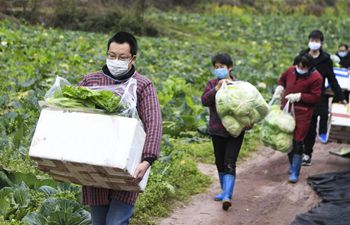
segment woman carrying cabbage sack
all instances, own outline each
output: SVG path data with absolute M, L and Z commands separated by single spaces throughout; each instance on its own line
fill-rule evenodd
M 294 104 L 296 126 L 293 135 L 293 144 L 292 149 L 288 154 L 288 158 L 290 163 L 289 174 L 290 172 L 289 181 L 293 183 L 297 182 L 299 177 L 302 160 L 302 156 L 304 149 L 304 140 L 307 134 L 311 120 L 315 104 L 319 101 L 321 92 L 323 79 L 319 72 L 314 67 L 313 58 L 307 54 L 300 54 L 295 59 L 295 64 L 286 70 L 281 76 L 278 81 L 278 85 L 274 93 L 273 98 L 280 98 L 282 103 L 282 107 L 286 106 L 287 101 Z
M 231 199 L 234 187 L 236 172 L 236 161 L 241 148 L 244 136 L 244 130 L 236 137 L 231 136 L 224 127 L 217 112 L 215 97 L 217 92 L 221 87 L 224 82 L 237 80 L 232 74 L 233 63 L 231 57 L 227 54 L 218 54 L 211 58 L 214 69 L 214 73 L 216 78 L 208 81 L 201 99 L 204 106 L 209 107 L 209 113 L 210 115 L 208 131 L 212 138 L 213 147 L 214 149 L 215 161 L 219 176 L 220 184 L 222 191 L 221 193 L 214 197 L 214 200 L 223 202 L 222 208 L 227 211 L 231 204 Z M 250 130 L 251 126 L 245 128 Z

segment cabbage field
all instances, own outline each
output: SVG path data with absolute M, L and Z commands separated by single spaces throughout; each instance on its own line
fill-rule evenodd
M 287 15 L 257 15 L 239 8 L 227 7 L 215 7 L 202 13 L 150 12 L 145 16 L 160 27 L 163 32 L 162 37 L 138 37 L 140 51 L 136 64 L 137 70 L 153 80 L 157 88 L 163 116 L 163 139 L 160 159 L 154 164 L 147 190 L 138 200 L 132 224 L 153 224 L 156 217 L 166 216 L 175 200 L 186 201 L 190 195 L 203 191 L 210 183 L 210 179 L 199 172 L 196 167 L 197 161 L 214 163 L 210 139 L 205 135 L 208 112 L 200 103 L 200 96 L 208 79 L 213 79 L 210 57 L 217 52 L 227 52 L 234 58 L 234 72 L 238 79 L 248 81 L 257 87 L 268 102 L 279 75 L 291 64 L 294 57 L 307 43 L 307 36 L 312 29 L 321 29 L 325 35 L 325 49 L 333 53 L 340 42 L 350 43 L 349 29 L 350 17 L 326 15 L 322 17 L 308 16 L 299 14 Z M 90 224 L 89 209 L 80 204 L 80 186 L 58 183 L 54 181 L 47 175 L 35 169 L 34 163 L 28 158 L 28 150 L 40 111 L 39 103 L 58 75 L 75 85 L 87 73 L 99 70 L 105 62 L 107 40 L 115 30 L 109 34 L 93 33 L 51 29 L 6 21 L 0 21 L 0 179 L 0 224 L 46 224 L 63 220 L 65 224 Z M 241 156 L 255 149 L 259 140 L 259 124 L 246 137 Z

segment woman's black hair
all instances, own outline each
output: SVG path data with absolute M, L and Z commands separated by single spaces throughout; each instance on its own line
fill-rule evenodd
M 211 60 L 212 61 L 212 65 L 215 66 L 215 63 L 220 63 L 227 66 L 227 67 L 231 67 L 233 66 L 233 62 L 230 56 L 231 55 L 229 55 L 225 53 L 221 54 L 223 53 L 219 53 L 215 55 L 214 55 Z
M 322 43 L 324 39 L 324 37 L 323 33 L 319 30 L 315 30 L 313 31 L 309 34 L 308 39 L 312 38 L 313 39 L 319 39 Z
M 138 47 L 136 39 L 133 35 L 127 32 L 121 31 L 117 33 L 108 41 L 107 50 L 108 52 L 111 43 L 114 42 L 118 43 L 119 44 L 128 43 L 130 47 L 130 52 L 133 56 L 137 54 Z
M 310 69 L 314 67 L 314 60 L 311 55 L 310 55 L 306 53 L 301 53 L 303 54 L 299 54 L 294 60 L 294 64 L 297 65 L 301 64 L 304 67 L 306 67 Z
M 338 47 L 338 48 L 342 47 L 346 47 L 345 48 L 347 51 L 349 49 L 347 44 L 343 43 L 341 43 Z

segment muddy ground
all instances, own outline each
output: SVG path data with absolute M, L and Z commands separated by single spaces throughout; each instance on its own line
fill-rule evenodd
M 227 211 L 223 211 L 221 207 L 221 203 L 213 201 L 213 197 L 220 191 L 215 165 L 201 164 L 198 165 L 200 170 L 214 179 L 214 182 L 206 192 L 193 196 L 190 202 L 184 205 L 180 204 L 170 216 L 159 220 L 157 225 L 182 225 L 186 224 L 193 225 L 281 225 L 290 224 L 294 219 L 297 214 L 306 212 L 317 204 L 320 200 L 306 182 L 308 176 L 329 172 L 343 171 L 350 168 L 350 159 L 340 157 L 329 154 L 329 151 L 338 149 L 343 145 L 332 143 L 326 144 L 316 143 L 315 150 L 312 161 L 312 166 L 302 167 L 299 183 L 293 184 L 288 183 L 288 172 L 289 163 L 286 155 L 272 150 L 268 148 L 263 147 L 258 150 L 249 158 L 240 162 L 238 166 L 236 183 L 232 202 L 233 206 Z

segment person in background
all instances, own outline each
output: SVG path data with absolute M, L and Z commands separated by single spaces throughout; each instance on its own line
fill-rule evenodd
M 281 76 L 278 81 L 278 85 L 273 96 L 274 99 L 282 99 L 282 108 L 286 105 L 287 101 L 294 104 L 296 126 L 293 135 L 293 143 L 292 150 L 288 153 L 288 157 L 290 164 L 289 173 L 290 171 L 289 181 L 293 183 L 298 182 L 302 160 L 302 156 L 304 149 L 304 140 L 308 133 L 309 127 L 312 117 L 315 105 L 319 101 L 321 93 L 323 79 L 319 72 L 315 69 L 313 57 L 306 53 L 302 53 L 294 59 L 295 64 L 287 69 Z
M 118 85 L 128 81 L 128 79 L 133 78 L 137 80 L 137 111 L 145 129 L 146 137 L 143 151 L 142 160 L 134 172 L 134 178 L 131 182 L 136 184 L 140 182 L 147 170 L 157 158 L 159 154 L 162 131 L 162 121 L 160 108 L 155 87 L 151 81 L 137 72 L 134 65 L 136 58 L 138 48 L 136 39 L 132 34 L 125 32 L 118 32 L 108 41 L 106 62 L 101 71 L 95 72 L 85 76 L 79 85 L 82 86 L 99 86 Z M 136 192 L 120 191 L 103 188 L 99 188 L 87 186 L 83 186 L 82 190 L 83 194 L 83 203 L 91 206 L 92 225 L 127 225 L 133 213 L 133 209 L 138 195 Z
M 339 58 L 339 64 L 341 68 L 345 68 L 349 70 L 350 72 L 350 59 L 349 48 L 347 44 L 341 43 L 338 48 L 338 52 L 336 54 Z M 349 101 L 349 94 L 350 94 L 349 90 L 346 90 L 342 93 L 344 93 L 345 98 L 348 103 Z M 339 99 L 335 99 L 336 102 Z
M 336 54 L 339 58 L 340 59 L 339 63 L 342 68 L 346 68 L 349 69 L 350 67 L 350 59 L 349 48 L 347 44 L 342 44 L 344 43 L 340 44 L 338 48 L 338 52 Z
M 201 98 L 203 106 L 208 107 L 210 116 L 208 131 L 211 136 L 213 145 L 216 165 L 218 171 L 220 184 L 222 192 L 213 198 L 217 201 L 222 201 L 222 208 L 227 211 L 232 206 L 231 202 L 236 176 L 236 162 L 242 145 L 245 132 L 244 130 L 238 137 L 232 137 L 224 127 L 217 113 L 215 99 L 216 94 L 224 82 L 237 80 L 232 74 L 233 62 L 231 58 L 228 54 L 218 54 L 212 57 L 212 64 L 214 68 L 214 75 L 217 77 L 208 81 Z M 251 126 L 245 128 L 250 130 Z
M 309 34 L 308 39 L 308 48 L 300 52 L 302 54 L 308 53 L 307 54 L 311 55 L 314 60 L 314 64 L 317 71 L 321 74 L 323 78 L 322 91 L 320 101 L 316 104 L 308 132 L 304 142 L 305 151 L 304 152 L 302 165 L 307 166 L 311 165 L 312 154 L 316 136 L 317 122 L 319 115 L 321 120 L 319 129 L 320 129 L 319 137 L 322 143 L 327 143 L 327 136 L 328 108 L 328 98 L 325 94 L 325 79 L 327 79 L 335 95 L 342 103 L 346 104 L 342 91 L 335 77 L 333 70 L 333 64 L 329 54 L 322 49 L 322 45 L 324 40 L 324 36 L 322 32 L 318 30 L 314 30 Z M 296 62 L 293 63 L 296 65 Z
M 350 55 L 348 51 L 348 45 L 346 44 L 341 43 L 338 47 L 338 52 L 330 56 L 333 62 L 335 67 L 340 68 L 350 69 Z M 325 95 L 328 96 L 331 102 L 337 102 L 338 100 L 336 96 L 334 99 L 334 93 L 330 87 L 327 87 L 325 91 Z M 327 121 L 321 117 L 320 119 L 320 123 L 319 128 L 321 128 L 327 126 L 327 124 L 325 124 Z M 349 91 L 347 90 L 343 90 L 344 97 L 347 102 L 349 101 Z M 319 129 L 319 133 L 323 133 L 321 129 Z

